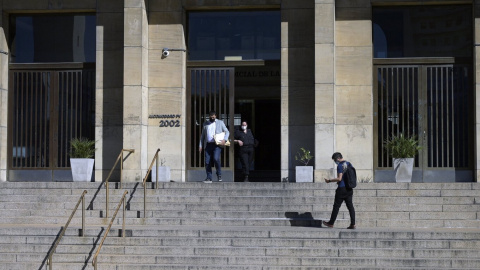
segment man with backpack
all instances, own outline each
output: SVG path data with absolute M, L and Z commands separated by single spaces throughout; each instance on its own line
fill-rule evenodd
M 325 179 L 326 183 L 336 182 L 338 186 L 335 193 L 335 199 L 333 208 L 330 220 L 328 222 L 324 221 L 322 222 L 324 226 L 332 228 L 333 227 L 339 211 L 341 205 L 344 200 L 347 206 L 350 216 L 350 226 L 346 229 L 355 229 L 355 212 L 352 199 L 353 195 L 353 189 L 356 185 L 356 174 L 355 169 L 349 161 L 344 160 L 342 154 L 337 152 L 332 155 L 332 160 L 336 163 L 337 167 L 337 177 L 333 179 Z

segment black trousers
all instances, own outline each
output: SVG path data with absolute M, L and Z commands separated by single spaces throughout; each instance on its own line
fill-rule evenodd
M 338 187 L 336 190 L 334 204 L 330 220 L 328 223 L 333 224 L 335 223 L 339 210 L 343 201 L 345 201 L 348 210 L 350 215 L 351 225 L 355 225 L 355 212 L 353 204 L 353 189 L 348 189 L 344 187 Z
M 250 166 L 252 164 L 254 156 L 254 147 L 248 146 L 244 146 L 246 147 L 240 147 L 240 154 L 239 152 L 240 159 L 242 166 L 243 175 L 245 176 L 249 176 Z

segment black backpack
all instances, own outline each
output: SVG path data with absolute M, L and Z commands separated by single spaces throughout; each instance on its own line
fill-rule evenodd
M 344 181 L 346 188 L 352 189 L 356 187 L 357 183 L 357 180 L 356 171 L 352 164 L 349 162 L 347 162 L 347 167 L 344 171 L 343 173 L 342 180 Z

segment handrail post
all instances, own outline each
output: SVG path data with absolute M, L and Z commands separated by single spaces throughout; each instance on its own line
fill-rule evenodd
M 82 204 L 82 236 L 84 236 L 84 219 L 85 213 L 84 215 L 85 209 L 85 201 L 84 197 L 88 190 L 84 190 L 81 196 L 73 210 L 68 220 L 65 225 L 62 229 L 59 235 L 56 240 L 55 239 L 54 245 L 50 250 L 48 254 L 47 265 L 49 265 L 48 270 L 52 270 L 53 266 L 53 253 L 55 252 L 58 245 L 60 241 L 64 235 L 74 215 L 80 204 L 81 202 Z
M 122 223 L 122 237 L 125 238 L 125 196 L 122 200 L 123 204 L 123 215 L 122 220 L 123 218 Z
M 109 183 L 110 182 L 106 181 L 106 211 L 105 218 L 108 218 L 109 206 Z
M 158 189 L 158 171 L 159 165 L 158 154 L 160 150 L 160 148 L 158 148 L 151 163 L 143 180 L 144 194 L 144 219 L 146 216 L 146 181 L 151 171 L 155 160 L 156 162 L 156 170 L 157 168 L 156 174 L 155 181 L 156 179 L 155 189 Z M 153 183 L 153 178 L 152 181 Z
M 144 189 L 144 218 L 146 218 L 146 184 L 143 185 Z
M 122 230 L 123 237 L 124 237 L 125 225 L 125 220 L 124 222 L 125 216 L 125 198 L 128 193 L 128 191 L 124 191 L 123 195 L 120 201 L 115 209 L 115 211 L 109 224 L 100 243 L 94 256 L 93 255 L 92 264 L 94 267 L 94 269 L 97 269 L 97 262 L 99 253 L 108 234 L 114 222 L 121 205 L 123 204 L 123 211 L 124 217 L 123 221 Z
M 124 157 L 123 152 L 124 154 L 123 148 L 121 154 L 121 159 L 120 174 L 120 189 L 122 188 L 123 172 L 123 165 Z
M 156 189 L 158 189 L 158 184 L 159 172 L 158 174 L 159 166 L 158 152 L 159 153 L 157 150 L 155 157 L 156 161 Z
M 82 237 L 85 236 L 85 200 L 83 196 L 82 199 L 82 231 L 81 235 Z
M 116 168 L 119 161 L 121 160 L 120 171 L 120 188 L 122 188 L 123 170 L 123 166 L 124 156 L 123 152 L 126 151 L 128 151 L 130 153 L 134 153 L 135 151 L 135 149 L 122 149 L 115 162 L 106 179 L 104 182 L 105 182 L 106 190 L 106 213 L 105 217 L 108 218 L 108 214 L 109 196 L 109 180 L 112 174 L 114 169 Z
M 53 257 L 53 253 L 52 252 L 49 256 L 48 263 L 49 261 L 49 270 L 53 270 L 53 265 L 52 267 L 53 263 L 53 260 L 52 262 Z

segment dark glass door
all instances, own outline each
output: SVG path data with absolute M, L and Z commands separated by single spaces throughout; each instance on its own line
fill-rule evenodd
M 473 93 L 471 80 L 472 72 L 468 65 L 379 65 L 375 67 L 375 111 L 374 115 L 375 137 L 375 181 L 382 181 L 392 179 L 392 160 L 383 147 L 383 143 L 388 137 L 401 134 L 412 136 L 417 136 L 423 149 L 415 159 L 415 165 L 413 181 L 420 182 L 436 182 L 473 181 L 473 154 L 471 145 L 473 141 L 473 116 L 471 112 Z
M 189 68 L 187 71 L 187 143 L 187 181 L 200 181 L 205 179 L 205 171 L 204 167 L 205 161 L 204 152 L 200 153 L 198 150 L 203 124 L 208 118 L 208 114 L 210 110 L 215 110 L 217 114 L 217 119 L 223 120 L 230 132 L 230 141 L 233 137 L 234 128 L 234 68 Z M 223 181 L 233 181 L 234 177 L 233 162 L 233 146 L 224 148 L 221 159 L 222 165 L 222 175 Z
M 57 65 L 59 69 L 52 69 L 55 65 L 51 64 L 45 69 L 38 65 L 32 64 L 25 65 L 14 65 L 10 66 L 9 85 L 9 125 L 8 140 L 9 144 L 8 163 L 12 180 L 24 180 L 33 179 L 30 175 L 37 175 L 36 179 L 43 177 L 42 181 L 51 180 L 67 181 L 71 176 L 60 171 L 70 169 L 70 140 L 75 137 L 82 137 L 94 139 L 95 72 L 93 68 L 87 68 L 82 64 L 78 64 L 69 68 L 63 65 Z

